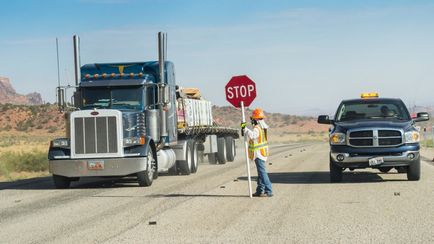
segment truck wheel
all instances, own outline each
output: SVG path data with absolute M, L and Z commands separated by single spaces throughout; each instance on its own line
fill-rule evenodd
M 177 161 L 180 173 L 183 175 L 190 175 L 191 171 L 192 163 L 192 154 L 191 143 L 187 142 L 186 155 L 186 160 L 178 161 Z
M 337 183 L 342 181 L 342 177 L 343 173 L 342 171 L 343 171 L 341 167 L 337 166 L 331 158 L 330 159 L 330 182 L 333 183 Z
M 56 189 L 66 189 L 70 187 L 71 179 L 67 177 L 58 175 L 53 175 L 53 179 L 54 183 Z
M 193 140 L 190 141 L 191 145 L 191 150 L 192 150 L 191 154 L 192 158 L 191 169 L 191 173 L 196 173 L 198 168 L 199 162 L 199 152 L 198 147 L 199 149 L 199 143 L 197 141 Z
M 157 172 L 156 171 L 156 166 L 157 162 L 155 156 L 154 158 L 155 153 L 153 148 L 151 147 L 150 147 L 146 158 L 147 164 L 147 170 L 143 171 L 137 173 L 137 178 L 139 186 L 151 186 L 153 182 L 155 176 L 154 175 L 159 173 Z
M 383 173 L 387 173 L 393 168 L 391 167 L 382 167 L 378 169 L 380 170 L 379 171 Z
M 211 164 L 216 164 L 217 162 L 217 160 L 216 153 L 209 153 L 208 156 L 208 162 Z
M 217 155 L 217 160 L 219 164 L 225 164 L 227 161 L 227 153 L 225 139 L 224 137 L 219 137 L 217 140 L 217 150 L 218 148 Z
M 410 181 L 418 181 L 420 178 L 420 172 L 421 174 L 420 165 L 420 158 L 418 158 L 418 159 L 414 161 L 408 166 L 407 173 L 407 179 Z
M 231 137 L 226 137 L 225 140 L 226 144 L 226 148 L 227 156 L 226 158 L 228 162 L 230 162 L 234 161 L 236 152 L 235 151 L 235 143 L 233 138 Z

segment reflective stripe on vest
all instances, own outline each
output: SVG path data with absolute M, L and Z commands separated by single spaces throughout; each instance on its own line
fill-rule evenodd
M 254 143 L 254 140 L 250 139 L 249 142 L 249 157 L 252 161 L 254 159 L 254 155 L 255 151 L 259 151 L 260 153 L 263 157 L 267 157 L 269 154 L 269 152 L 267 138 L 265 138 L 265 134 L 263 129 L 260 126 L 256 125 L 255 128 L 257 128 L 259 132 L 259 137 L 257 138 L 258 142 L 259 143 Z

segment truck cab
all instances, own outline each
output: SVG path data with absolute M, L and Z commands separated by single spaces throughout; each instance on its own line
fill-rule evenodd
M 429 120 L 429 113 L 418 113 L 416 118 L 411 117 L 405 105 L 401 99 L 387 98 L 380 98 L 377 93 L 363 93 L 360 99 L 345 100 L 341 102 L 333 120 L 326 115 L 322 115 L 318 117 L 318 123 L 332 125 L 329 131 L 330 157 L 330 182 L 342 182 L 342 172 L 346 169 L 355 170 L 353 169 L 374 168 L 378 169 L 382 172 L 386 173 L 393 168 L 397 169 L 399 173 L 406 173 L 408 180 L 416 181 L 420 179 L 420 157 L 419 153 L 420 147 L 420 135 L 415 126 L 416 122 Z
M 159 76 L 159 63 L 155 61 L 137 63 L 107 63 L 87 64 L 81 67 L 81 79 L 75 95 L 75 109 L 66 113 L 66 137 L 53 140 L 49 150 L 49 169 L 53 176 L 56 187 L 65 188 L 69 186 L 70 182 L 80 177 L 99 176 L 124 176 L 132 174 L 137 175 L 139 184 L 145 186 L 151 185 L 153 179 L 157 178 L 159 172 L 167 172 L 175 163 L 176 159 L 174 149 L 169 147 L 177 144 L 176 88 L 173 63 L 165 61 L 165 82 L 161 82 Z

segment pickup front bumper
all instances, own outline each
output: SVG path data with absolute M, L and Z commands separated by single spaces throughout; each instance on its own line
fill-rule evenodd
M 331 160 L 336 164 L 341 167 L 348 168 L 369 168 L 392 167 L 409 166 L 413 162 L 419 159 L 419 144 L 410 144 L 398 147 L 392 148 L 357 148 L 346 146 L 332 146 L 330 154 Z M 384 162 L 378 165 L 374 166 L 369 166 L 369 160 L 376 157 L 383 157 Z

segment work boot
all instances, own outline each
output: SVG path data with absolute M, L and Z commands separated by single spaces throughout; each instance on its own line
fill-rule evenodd
M 251 195 L 254 197 L 265 197 L 268 195 L 264 193 L 259 193 L 257 192 Z

